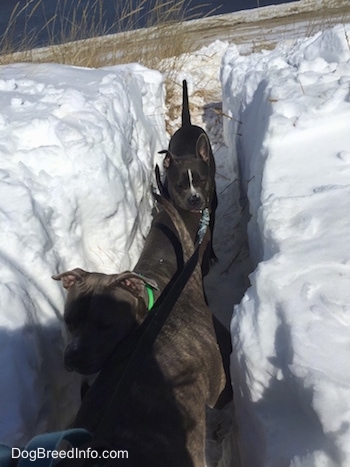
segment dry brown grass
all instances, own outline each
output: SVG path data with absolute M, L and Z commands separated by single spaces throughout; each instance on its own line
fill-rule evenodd
M 151 11 L 145 15 L 144 11 L 147 0 L 141 0 L 133 10 L 128 2 L 121 8 L 116 8 L 112 35 L 102 16 L 102 0 L 96 0 L 91 10 L 91 5 L 75 9 L 71 14 L 69 19 L 64 17 L 61 9 L 57 7 L 55 14 L 46 20 L 44 28 L 49 39 L 49 46 L 42 49 L 32 48 L 35 41 L 35 31 L 24 30 L 23 39 L 19 42 L 14 36 L 15 23 L 19 15 L 25 13 L 29 20 L 39 8 L 44 8 L 41 0 L 33 6 L 31 1 L 27 0 L 26 5 L 21 8 L 15 7 L 6 31 L 0 41 L 0 64 L 28 61 L 33 62 L 53 62 L 77 66 L 92 67 L 98 67 L 129 62 L 138 62 L 150 67 L 156 67 L 163 58 L 179 56 L 185 52 L 191 52 L 191 44 L 186 34 L 182 30 L 182 24 L 185 19 L 195 18 L 197 9 L 191 9 L 185 0 L 155 0 Z M 140 20 L 147 26 L 143 29 L 134 30 Z M 120 5 L 121 1 L 115 4 Z
M 314 35 L 319 32 L 323 32 L 328 29 L 334 26 L 334 18 L 330 18 L 329 12 L 330 8 L 334 8 L 338 9 L 338 18 L 337 22 L 340 24 L 346 24 L 347 20 L 346 18 L 349 6 L 348 4 L 346 9 L 342 7 L 342 1 L 339 2 L 339 9 L 337 1 L 331 2 L 328 0 L 321 0 L 319 3 L 318 21 L 315 21 L 314 15 L 310 14 L 307 18 L 307 25 L 305 33 L 306 37 L 310 37 Z M 323 19 L 320 22 L 320 16 Z
M 191 9 L 186 0 L 154 0 L 153 8 L 143 22 L 147 27 L 135 30 L 147 0 L 140 0 L 136 9 L 132 9 L 126 5 L 116 12 L 116 21 L 113 29 L 126 28 L 126 30 L 111 35 L 101 19 L 101 0 L 96 0 L 93 13 L 85 7 L 79 11 L 79 16 L 75 10 L 68 21 L 59 16 L 61 11 L 57 8 L 54 16 L 45 20 L 50 46 L 43 48 L 32 48 L 35 37 L 29 32 L 25 36 L 25 42 L 16 45 L 11 35 L 17 16 L 32 4 L 28 2 L 21 10 L 15 9 L 5 35 L 0 42 L 0 64 L 27 62 L 37 63 L 50 62 L 90 68 L 96 68 L 118 64 L 137 62 L 149 68 L 157 69 L 165 75 L 166 101 L 171 101 L 177 85 L 173 76 L 182 69 L 190 53 L 194 51 L 193 42 L 184 25 L 185 19 L 193 19 L 197 17 L 196 9 Z M 41 0 L 31 9 L 28 18 L 41 6 Z M 62 25 L 57 35 L 52 32 L 57 30 L 56 23 Z M 96 22 L 91 22 L 91 16 L 97 18 Z

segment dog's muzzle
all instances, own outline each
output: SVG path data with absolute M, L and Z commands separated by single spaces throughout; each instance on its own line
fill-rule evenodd
M 189 206 L 191 211 L 200 211 L 202 208 L 203 210 L 203 202 L 202 198 L 198 194 L 194 194 L 189 197 L 187 201 L 188 205 Z

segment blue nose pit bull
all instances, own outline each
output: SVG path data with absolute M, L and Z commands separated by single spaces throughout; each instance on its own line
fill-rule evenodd
M 159 188 L 164 197 L 172 200 L 182 216 L 184 211 L 197 212 L 208 207 L 210 214 L 210 231 L 212 236 L 214 228 L 217 199 L 215 179 L 216 166 L 208 136 L 202 127 L 192 125 L 190 115 L 188 97 L 187 83 L 184 79 L 183 84 L 182 125 L 171 138 L 167 149 L 159 152 L 165 154 L 163 165 L 165 172 L 165 181 Z M 209 271 L 211 261 L 216 261 L 216 256 L 210 241 L 202 266 L 202 271 L 205 276 Z M 157 184 L 160 185 L 160 179 Z
M 78 360 L 73 345 L 67 366 L 86 373 L 101 370 L 96 380 L 85 396 L 73 426 L 85 428 L 94 433 L 107 412 L 110 426 L 99 436 L 114 449 L 125 449 L 130 453 L 126 464 L 131 467 L 205 467 L 205 405 L 215 406 L 225 386 L 225 374 L 211 314 L 204 300 L 201 271 L 198 265 L 186 284 L 152 347 L 146 354 L 134 380 L 130 382 L 130 391 L 120 403 L 117 412 L 109 413 L 110 402 L 129 358 L 124 351 L 129 341 L 134 345 L 138 344 L 133 338 L 148 312 L 148 295 L 144 285 L 155 287 L 154 279 L 162 290 L 176 272 L 177 254 L 172 248 L 172 241 L 176 236 L 182 247 L 183 260 L 187 260 L 193 250 L 193 241 L 177 210 L 168 203 L 169 214 L 176 226 L 172 225 L 167 211 L 161 211 L 156 217 L 137 266 L 137 272 L 112 275 L 89 273 L 78 269 L 54 276 L 68 291 L 64 317 L 81 352 Z M 119 460 L 109 460 L 104 465 L 109 466 L 119 465 Z M 141 270 L 152 280 L 143 278 L 140 274 Z M 155 289 L 156 298 L 159 292 Z
M 163 164 L 166 170 L 166 186 L 170 197 L 176 206 L 182 209 L 190 211 L 200 211 L 211 205 L 215 189 L 212 178 L 212 167 L 210 145 L 207 137 L 198 127 L 188 126 L 181 129 L 181 138 L 185 138 L 188 143 L 193 137 L 196 141 L 194 152 L 191 155 L 192 144 L 187 147 L 182 145 L 181 158 L 168 151 L 164 159 Z M 173 140 L 177 137 L 175 133 Z
M 70 334 L 71 339 L 64 352 L 64 364 L 68 371 L 75 371 L 87 375 L 99 372 L 117 345 L 124 341 L 128 336 L 144 319 L 147 314 L 149 298 L 146 286 L 156 289 L 158 285 L 153 281 L 132 272 L 127 272 L 109 275 L 100 273 L 89 273 L 79 268 L 53 276 L 54 280 L 61 280 L 63 286 L 68 292 L 65 306 L 64 317 L 65 323 Z

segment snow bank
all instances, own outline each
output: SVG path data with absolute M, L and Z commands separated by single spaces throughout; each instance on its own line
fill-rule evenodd
M 243 458 L 246 466 L 299 466 L 350 466 L 350 252 L 349 248 L 350 230 L 350 25 L 341 26 L 293 44 L 281 43 L 276 50 L 242 57 L 235 46 L 229 48 L 222 61 L 223 112 L 229 116 L 225 124 L 224 133 L 233 155 L 239 162 L 243 187 L 249 198 L 251 218 L 248 228 L 251 253 L 256 269 L 251 275 L 251 284 L 240 305 L 236 306 L 231 324 L 233 341 L 232 372 L 238 414 L 240 419 Z
M 144 236 L 150 224 L 151 200 L 149 194 L 154 154 L 166 145 L 163 112 L 163 91 L 161 74 L 135 65 L 92 70 L 49 64 L 44 65 L 22 64 L 0 68 L 0 216 L 1 220 L 0 243 L 0 362 L 1 368 L 0 391 L 0 441 L 20 445 L 37 433 L 65 427 L 77 408 L 79 384 L 76 376 L 66 373 L 62 364 L 63 335 L 62 318 L 64 295 L 60 285 L 50 278 L 52 274 L 77 266 L 106 273 L 129 269 L 137 260 Z

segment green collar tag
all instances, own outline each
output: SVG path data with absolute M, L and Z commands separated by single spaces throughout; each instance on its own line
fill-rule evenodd
M 147 291 L 148 297 L 148 310 L 149 312 L 152 308 L 154 304 L 154 297 L 153 288 L 147 284 L 145 284 L 145 287 Z

